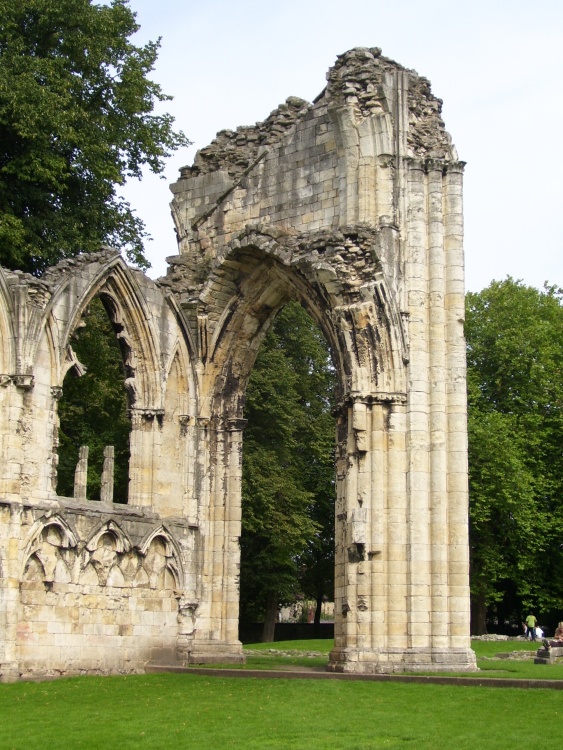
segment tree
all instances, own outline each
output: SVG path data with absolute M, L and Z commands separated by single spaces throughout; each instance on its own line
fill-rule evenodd
M 563 510 L 563 311 L 561 290 L 547 286 L 542 292 L 507 277 L 503 282 L 494 282 L 479 294 L 467 294 L 466 328 L 468 363 L 471 588 L 473 632 L 485 632 L 487 608 L 495 608 L 501 619 L 519 617 L 524 608 L 534 607 L 546 614 L 563 606 L 563 587 L 561 582 Z
M 129 39 L 139 28 L 126 0 L 115 0 L 100 6 L 89 0 L 0 0 L 0 221 L 0 264 L 37 273 L 61 258 L 99 249 L 102 242 L 126 251 L 128 258 L 142 267 L 149 267 L 143 252 L 144 224 L 115 190 L 129 177 L 141 178 L 143 166 L 161 174 L 165 158 L 176 149 L 189 143 L 183 133 L 173 131 L 173 118 L 167 114 L 154 114 L 155 105 L 170 98 L 148 77 L 158 56 L 159 40 L 138 48 Z
M 241 584 L 242 619 L 265 618 L 263 640 L 273 640 L 273 632 L 279 605 L 295 601 L 297 596 L 314 590 L 314 595 L 331 594 L 333 583 L 332 543 L 334 520 L 334 425 L 331 413 L 335 377 L 326 343 L 311 319 L 299 305 L 291 302 L 281 311 L 262 345 L 248 386 L 245 413 L 249 423 L 245 431 L 243 467 L 243 502 Z M 330 574 L 326 570 L 327 553 L 330 558 Z

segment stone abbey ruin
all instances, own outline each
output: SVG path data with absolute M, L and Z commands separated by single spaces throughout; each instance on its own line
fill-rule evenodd
M 462 189 L 463 168 L 441 118 L 441 105 L 426 79 L 369 48 L 338 56 L 325 88 L 312 104 L 291 97 L 258 125 L 220 132 L 171 187 L 180 254 L 169 259 L 168 275 L 154 282 L 109 249 L 61 262 L 39 278 L 4 269 L 0 274 L 0 379 L 2 464 L 0 488 L 0 679 L 67 674 L 142 671 L 146 665 L 243 661 L 238 629 L 242 457 L 245 389 L 260 343 L 280 308 L 289 300 L 298 300 L 316 321 L 330 345 L 339 380 L 336 438 L 335 644 L 328 667 L 333 671 L 383 673 L 418 670 L 475 670 L 469 635 L 466 411 Z M 79 367 L 70 340 L 91 300 L 101 298 L 122 347 L 131 418 L 128 505 L 113 503 L 107 476 L 101 500 L 85 499 L 78 466 L 75 497 L 57 496 L 57 405 L 67 371 Z

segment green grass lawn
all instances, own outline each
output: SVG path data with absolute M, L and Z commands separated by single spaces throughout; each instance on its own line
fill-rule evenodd
M 504 689 L 392 683 L 223 678 L 186 674 L 155 675 L 101 678 L 85 677 L 46 682 L 0 685 L 0 748 L 10 750 L 37 750 L 46 748 L 131 749 L 221 749 L 292 748 L 358 750 L 411 747 L 421 750 L 448 748 L 475 750 L 513 746 L 540 746 L 544 749 L 559 748 L 563 731 L 563 700 L 559 691 Z
M 476 653 L 480 673 L 456 673 L 466 677 L 482 677 L 485 671 L 487 677 L 521 679 L 563 679 L 563 664 L 551 665 L 536 665 L 531 661 L 516 661 L 494 658 L 497 654 L 513 651 L 527 651 L 535 653 L 540 644 L 523 641 L 472 641 L 472 646 Z M 317 640 L 305 640 L 250 644 L 244 646 L 247 659 L 244 669 L 258 669 L 262 670 L 275 669 L 288 670 L 300 667 L 322 669 L 326 666 L 329 652 L 333 645 L 333 640 L 321 639 Z M 307 656 L 292 652 L 289 656 L 280 655 L 278 651 L 303 652 L 321 652 L 321 656 Z M 219 665 L 223 667 L 241 668 L 240 665 Z M 443 675 L 451 675 L 451 672 L 444 672 Z M 436 674 L 434 671 L 425 674 Z
M 311 639 L 309 640 L 301 640 L 266 643 L 249 644 L 244 646 L 247 661 L 244 668 L 251 669 L 289 669 L 299 667 L 323 669 L 328 661 L 328 654 L 334 644 L 333 639 Z M 276 652 L 285 651 L 292 652 L 290 656 L 281 656 Z M 305 656 L 307 652 L 321 653 L 321 656 Z M 293 652 L 304 652 L 302 655 Z
M 212 749 L 305 748 L 309 750 L 369 750 L 379 748 L 398 748 L 476 750 L 530 744 L 559 749 L 563 732 L 563 693 L 539 688 L 532 690 L 394 683 L 214 677 L 189 673 L 100 678 L 82 677 L 39 683 L 0 684 L 0 750 L 41 750 L 45 748 L 126 749 Z M 330 640 L 277 642 L 249 646 L 248 666 L 279 667 L 291 668 L 292 662 L 324 666 L 332 644 Z M 563 679 L 563 666 L 541 666 L 526 662 L 483 659 L 504 651 L 536 649 L 526 642 L 473 642 L 481 668 L 499 676 Z M 268 655 L 270 649 L 324 653 L 318 657 Z

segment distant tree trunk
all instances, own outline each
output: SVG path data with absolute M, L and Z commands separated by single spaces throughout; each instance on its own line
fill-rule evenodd
M 471 595 L 471 618 L 470 629 L 471 635 L 482 635 L 487 633 L 487 629 L 486 620 L 487 610 L 485 596 L 483 593 L 478 595 Z
M 318 594 L 316 600 L 316 606 L 314 618 L 314 635 L 318 638 L 320 634 L 320 625 L 321 619 L 323 598 L 323 594 Z
M 278 599 L 276 594 L 270 594 L 268 597 L 266 609 L 265 618 L 262 636 L 262 642 L 266 643 L 273 642 L 275 634 L 275 626 L 278 615 Z

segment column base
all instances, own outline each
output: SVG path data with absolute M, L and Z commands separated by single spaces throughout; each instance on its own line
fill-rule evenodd
M 330 653 L 327 671 L 366 674 L 388 674 L 410 672 L 472 672 L 477 670 L 475 653 L 470 649 L 440 649 L 422 648 L 400 649 L 379 649 L 335 648 Z
M 244 664 L 246 661 L 241 642 L 195 641 L 178 649 L 178 654 L 179 660 L 184 665 L 209 664 Z
M 20 679 L 20 675 L 19 666 L 17 662 L 0 662 L 0 683 L 9 683 L 18 681 Z

